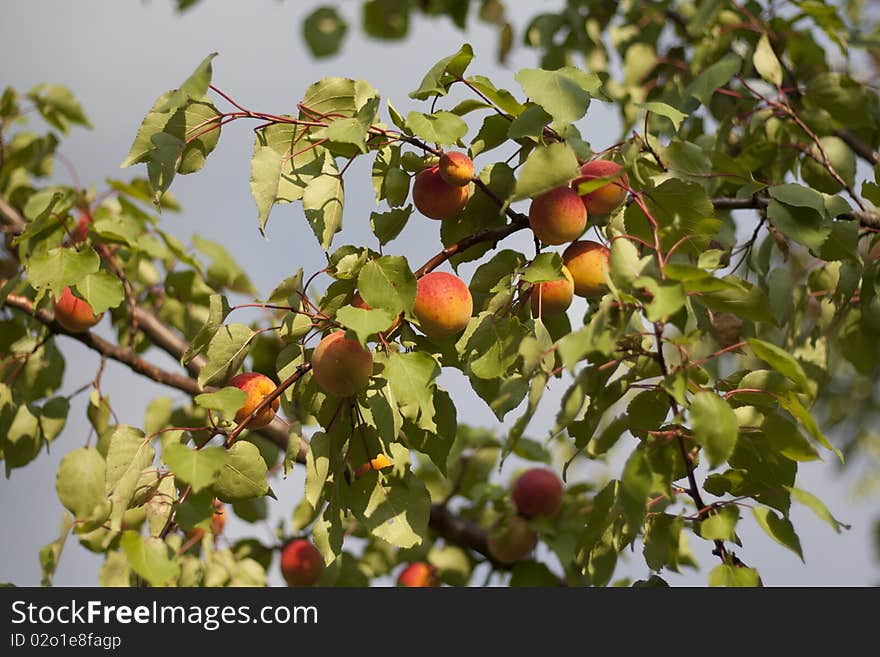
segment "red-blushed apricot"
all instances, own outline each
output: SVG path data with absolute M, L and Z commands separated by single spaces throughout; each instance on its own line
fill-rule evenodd
M 314 377 L 323 390 L 336 397 L 350 397 L 365 387 L 372 375 L 373 361 L 371 353 L 356 340 L 345 338 L 345 331 L 336 331 L 324 337 L 313 352 L 311 363 Z
M 85 241 L 88 237 L 91 223 L 90 217 L 85 213 L 81 214 L 71 234 L 71 239 L 74 244 L 77 244 Z
M 351 304 L 354 307 L 364 310 L 372 310 L 371 306 L 367 304 L 361 295 L 360 292 L 356 291 L 352 299 Z M 401 317 L 397 316 L 393 321 L 391 325 L 383 333 L 389 333 L 398 327 L 401 321 Z
M 574 294 L 574 284 L 572 276 L 568 269 L 563 265 L 562 271 L 564 279 L 539 283 L 533 286 L 530 293 L 530 305 L 534 316 L 548 316 L 564 312 L 571 304 Z
M 559 187 L 534 197 L 529 208 L 529 223 L 536 237 L 545 245 L 558 245 L 576 240 L 586 229 L 588 214 L 583 203 L 577 193 L 567 187 Z
M 518 477 L 514 485 L 512 495 L 514 503 L 519 513 L 527 517 L 538 516 L 554 516 L 562 506 L 563 492 L 563 486 L 561 481 L 555 473 L 545 468 L 531 468 Z
M 439 173 L 442 179 L 449 185 L 459 187 L 468 185 L 474 175 L 474 164 L 470 157 L 464 153 L 452 151 L 446 152 L 441 156 L 439 163 Z
M 629 182 L 626 174 L 621 172 L 622 166 L 612 161 L 599 159 L 588 162 L 581 166 L 580 175 L 571 184 L 572 190 L 577 191 L 580 184 L 599 178 L 614 178 L 609 182 L 586 194 L 581 197 L 584 205 L 590 215 L 605 215 L 610 213 L 618 207 L 626 197 Z
M 267 395 L 271 394 L 276 388 L 276 384 L 268 377 L 260 373 L 249 372 L 239 374 L 233 377 L 228 381 L 227 386 L 232 386 L 238 388 L 247 394 L 244 404 L 237 410 L 234 420 L 238 424 L 242 424 Z M 260 411 L 247 425 L 247 429 L 256 429 L 264 427 L 272 421 L 279 407 L 279 399 L 277 398 Z
M 434 566 L 425 562 L 415 562 L 408 565 L 399 575 L 397 581 L 398 585 L 404 587 L 435 587 L 439 585 Z
M 598 243 L 590 241 L 577 241 L 568 246 L 562 254 L 564 264 L 571 274 L 574 284 L 574 293 L 579 296 L 588 298 L 600 295 L 605 288 L 605 272 L 607 271 L 610 253 L 606 247 Z
M 428 218 L 439 220 L 451 219 L 465 207 L 469 198 L 469 186 L 453 186 L 444 181 L 440 174 L 439 167 L 435 165 L 423 170 L 416 176 L 412 191 L 413 201 L 417 209 Z
M 324 569 L 324 559 L 316 547 L 306 539 L 296 539 L 289 542 L 282 548 L 280 568 L 283 577 L 289 586 L 313 586 L 320 578 Z
M 55 319 L 63 328 L 72 333 L 81 333 L 96 325 L 104 314 L 95 315 L 91 306 L 88 302 L 75 296 L 68 286 L 62 290 L 60 298 L 55 299 L 53 306 Z
M 222 533 L 226 523 L 226 514 L 225 507 L 219 500 L 215 499 L 213 504 L 214 508 L 212 515 L 212 519 L 211 526 L 213 534 L 216 536 Z
M 429 337 L 436 338 L 448 337 L 460 332 L 466 327 L 473 311 L 473 299 L 467 286 L 460 278 L 445 272 L 431 272 L 418 279 L 416 296 L 413 311 L 422 332 Z
M 533 551 L 537 543 L 537 533 L 529 527 L 526 520 L 519 516 L 513 516 L 505 527 L 495 529 L 491 532 L 487 541 L 487 545 L 490 556 L 496 561 L 503 564 L 510 564 L 525 557 Z

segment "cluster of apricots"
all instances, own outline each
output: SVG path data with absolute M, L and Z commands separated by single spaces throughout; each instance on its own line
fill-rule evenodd
M 568 186 L 554 189 L 533 198 L 528 214 L 530 227 L 542 245 L 570 244 L 562 253 L 564 279 L 535 284 L 528 294 L 533 315 L 538 316 L 565 312 L 576 295 L 588 298 L 602 293 L 610 251 L 600 243 L 578 240 L 586 229 L 589 216 L 609 214 L 623 202 L 629 184 L 619 164 L 602 159 L 582 164 L 580 175 Z M 518 512 L 502 527 L 495 528 L 488 541 L 489 554 L 498 562 L 508 564 L 527 556 L 537 544 L 537 535 L 528 525 L 528 517 L 554 515 L 562 503 L 562 483 L 551 471 L 534 468 L 524 473 L 514 485 L 513 500 Z M 430 338 L 445 339 L 464 331 L 473 313 L 473 300 L 467 285 L 455 275 L 434 270 L 418 278 L 413 314 L 419 329 Z M 325 392 L 337 398 L 349 398 L 365 388 L 373 374 L 373 354 L 340 329 L 327 334 L 314 349 L 311 360 L 312 376 Z M 413 187 L 413 201 L 420 212 L 431 219 L 448 220 L 456 216 L 469 201 L 475 166 L 465 153 L 447 152 L 441 156 L 438 163 L 417 173 Z M 258 372 L 244 372 L 232 377 L 226 384 L 246 392 L 246 399 L 233 418 L 236 423 L 254 431 L 272 422 L 279 408 L 279 398 L 263 403 L 278 388 L 272 379 Z M 281 549 L 281 572 L 290 586 L 312 585 L 320 579 L 325 563 L 316 547 L 303 538 L 287 542 Z M 53 303 L 56 322 L 69 333 L 80 333 L 96 326 L 104 313 L 96 315 L 90 304 L 66 286 Z M 424 561 L 409 564 L 398 577 L 398 585 L 410 587 L 439 586 L 435 568 Z M 355 470 L 355 478 L 391 466 L 391 461 L 381 453 Z M 215 536 L 221 533 L 225 524 L 224 506 L 216 501 L 210 529 Z M 77 242 L 87 239 L 91 219 L 84 214 L 76 225 L 72 239 Z M 608 179 L 581 196 L 578 192 L 580 184 L 601 179 Z M 366 310 L 371 309 L 357 291 L 350 304 Z M 206 530 L 200 527 L 187 532 L 189 540 L 200 540 Z M 385 332 L 397 329 L 403 317 L 397 317 Z
M 511 564 L 529 555 L 537 545 L 538 537 L 537 533 L 529 527 L 528 520 L 536 516 L 551 517 L 559 513 L 563 500 L 563 484 L 556 474 L 546 468 L 532 468 L 521 474 L 514 483 L 512 498 L 517 511 L 505 524 L 497 527 L 490 534 L 487 545 L 489 553 L 495 561 L 504 564 Z

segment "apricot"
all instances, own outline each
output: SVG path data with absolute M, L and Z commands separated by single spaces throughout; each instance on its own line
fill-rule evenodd
M 238 388 L 247 394 L 244 404 L 237 410 L 234 419 L 237 424 L 242 424 L 267 395 L 271 394 L 276 388 L 276 384 L 268 377 L 262 374 L 254 372 L 248 373 L 241 373 L 233 377 L 228 381 L 227 386 L 232 386 Z M 281 402 L 277 398 L 264 408 L 245 426 L 249 429 L 258 429 L 266 426 L 273 420 Z
M 466 327 L 473 311 L 473 299 L 467 286 L 460 278 L 445 272 L 431 272 L 420 278 L 417 284 L 417 290 L 413 311 L 422 332 L 429 337 L 436 338 L 448 337 L 460 332 Z
M 571 274 L 574 282 L 574 294 L 587 298 L 600 295 L 605 287 L 605 272 L 607 271 L 610 254 L 608 248 L 598 243 L 590 241 L 577 241 L 568 246 L 562 254 L 564 264 Z
M 439 585 L 438 581 L 435 574 L 435 569 L 432 565 L 425 562 L 415 562 L 408 565 L 399 575 L 397 581 L 398 585 L 404 587 L 435 587 Z
M 68 286 L 62 290 L 60 298 L 56 299 L 53 304 L 55 319 L 63 328 L 72 333 L 81 333 L 96 325 L 104 314 L 95 315 L 90 304 L 86 301 L 74 295 Z
M 345 331 L 336 331 L 324 337 L 313 352 L 311 363 L 314 377 L 323 390 L 336 397 L 350 397 L 365 387 L 372 375 L 373 361 L 371 353 L 356 340 L 345 338 Z
M 576 240 L 584 231 L 587 224 L 588 213 L 578 194 L 567 187 L 560 187 L 539 195 L 532 200 L 528 214 L 530 226 L 536 237 L 545 245 L 557 245 Z
M 87 214 L 81 214 L 71 234 L 71 238 L 73 243 L 77 244 L 85 241 L 89 234 L 91 219 Z
M 545 468 L 531 468 L 518 477 L 514 485 L 512 495 L 514 503 L 519 513 L 527 517 L 538 516 L 554 516 L 561 508 L 563 497 L 563 486 L 561 481 L 555 473 Z
M 454 186 L 449 184 L 441 177 L 439 164 L 423 170 L 416 176 L 412 192 L 413 200 L 416 207 L 423 215 L 432 219 L 443 220 L 452 218 L 465 207 L 469 198 L 469 186 Z
M 513 516 L 504 528 L 496 528 L 491 532 L 487 541 L 488 552 L 495 561 L 504 564 L 510 564 L 523 558 L 533 551 L 537 543 L 537 533 L 529 527 L 526 520 L 519 516 Z
M 215 499 L 213 504 L 214 508 L 212 515 L 211 529 L 215 536 L 222 533 L 226 523 L 226 514 L 224 505 L 219 500 Z
M 358 467 L 355 471 L 355 477 L 359 478 L 371 470 L 377 471 L 383 469 L 392 465 L 391 460 L 383 454 L 379 454 L 374 458 Z
M 320 578 L 324 569 L 324 560 L 317 548 L 311 543 L 304 539 L 296 539 L 287 543 L 282 549 L 280 566 L 282 575 L 289 586 L 313 586 Z
M 563 279 L 539 283 L 533 286 L 530 293 L 530 304 L 533 316 L 547 316 L 562 313 L 569 307 L 573 299 L 574 291 L 574 284 L 572 276 L 568 269 L 563 265 L 562 272 L 565 278 Z
M 628 176 L 621 172 L 622 166 L 610 160 L 599 159 L 588 162 L 581 166 L 580 175 L 571 184 L 572 190 L 577 191 L 580 184 L 599 178 L 615 178 L 581 197 L 584 205 L 589 215 L 605 215 L 611 213 L 625 200 L 627 192 L 625 188 L 629 186 Z
M 439 163 L 439 173 L 442 179 L 448 184 L 455 187 L 460 187 L 468 185 L 474 175 L 474 164 L 470 157 L 463 153 L 453 151 L 444 153 L 441 157 Z

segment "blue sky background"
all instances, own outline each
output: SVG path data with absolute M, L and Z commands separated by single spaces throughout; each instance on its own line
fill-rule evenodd
M 63 142 L 61 152 L 74 163 L 82 184 L 102 187 L 104 178 L 146 174 L 141 168 L 119 171 L 141 119 L 157 96 L 181 82 L 208 53 L 215 51 L 214 83 L 246 106 L 271 113 L 293 112 L 307 85 L 331 74 L 367 80 L 403 113 L 421 106 L 407 97 L 430 66 L 468 40 L 477 54 L 472 69 L 515 91 L 514 71 L 537 65 L 534 51 L 516 48 L 505 68 L 495 64 L 495 31 L 473 20 L 466 37 L 446 19 L 413 18 L 409 38 L 397 44 L 365 40 L 358 26 L 360 2 L 341 3 L 351 27 L 341 54 L 319 62 L 311 59 L 300 38 L 302 18 L 317 2 L 204 2 L 181 17 L 167 0 L 140 3 L 88 0 L 72 3 L 35 0 L 7 4 L 0 33 L 1 84 L 24 90 L 43 80 L 68 85 L 82 102 L 95 130 L 77 130 Z M 233 252 L 263 297 L 300 266 L 308 273 L 321 268 L 325 259 L 298 206 L 280 206 L 272 212 L 265 239 L 258 232 L 257 215 L 248 185 L 254 126 L 241 122 L 225 128 L 218 147 L 200 173 L 175 179 L 172 189 L 185 213 L 163 215 L 162 226 L 186 241 L 194 232 L 218 241 Z M 801 465 L 797 485 L 820 496 L 839 520 L 852 524 L 852 530 L 838 535 L 803 507 L 795 507 L 791 516 L 804 548 L 805 563 L 765 535 L 746 512 L 738 528 L 745 547 L 738 552 L 745 562 L 758 568 L 766 585 L 868 585 L 880 582 L 880 569 L 872 557 L 871 522 L 877 503 L 852 498 L 853 478 L 839 477 L 827 461 Z M 75 399 L 66 429 L 47 454 L 0 482 L 0 580 L 22 585 L 39 585 L 38 549 L 56 536 L 62 509 L 54 491 L 54 473 L 63 454 L 83 443 L 89 430 L 84 411 L 86 395 Z M 142 426 L 147 401 L 158 395 L 182 396 L 110 362 L 102 383 L 121 422 Z M 346 175 L 345 229 L 333 243 L 375 244 L 367 221 L 375 205 L 369 176 L 370 157 L 355 162 Z M 302 475 L 298 469 L 287 480 L 271 482 L 279 500 L 270 502 L 271 515 L 267 527 L 253 527 L 230 516 L 226 531 L 231 539 L 249 534 L 270 539 L 270 528 L 288 516 L 302 494 Z M 406 255 L 414 269 L 440 249 L 438 225 L 414 214 L 405 230 L 385 251 Z M 73 540 L 66 545 L 55 579 L 57 585 L 95 585 L 100 559 Z M 504 429 L 459 375 L 443 373 L 443 385 L 452 391 L 463 423 Z M 597 151 L 616 142 L 620 130 L 613 109 L 595 101 L 579 127 Z M 98 361 L 94 353 L 62 337 L 58 342 L 68 359 L 63 393 L 71 392 L 93 377 Z M 703 570 L 664 575 L 672 585 L 703 585 L 714 560 L 704 542 L 690 539 Z M 565 382 L 558 382 L 543 403 L 528 432 L 537 439 L 551 426 Z M 562 1 L 509 2 L 509 14 L 518 27 L 539 10 L 557 8 Z M 575 480 L 617 476 L 622 461 L 619 455 L 607 463 L 589 463 L 575 472 Z M 619 565 L 614 577 L 644 578 L 648 573 L 640 553 Z M 532 252 L 530 237 L 521 233 L 504 241 L 504 247 Z M 162 353 L 150 353 L 151 360 L 172 370 L 178 365 Z M 281 584 L 276 562 L 270 573 L 270 584 Z M 618 455 L 632 447 L 632 439 L 620 441 Z M 500 475 L 503 481 L 517 465 L 511 462 Z M 468 281 L 474 266 L 464 266 L 460 274 Z M 583 308 L 575 304 L 571 317 L 582 317 Z M 59 166 L 58 181 L 70 182 Z M 105 319 L 99 330 L 110 335 Z M 491 160 L 477 159 L 478 167 Z

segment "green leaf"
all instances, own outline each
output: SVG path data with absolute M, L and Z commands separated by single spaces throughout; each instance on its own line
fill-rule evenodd
M 767 211 L 768 218 L 777 229 L 789 238 L 814 250 L 819 249 L 829 236 L 831 232 L 831 222 L 818 213 L 808 208 L 802 207 L 798 208 L 782 204 L 774 199 L 770 201 Z
M 398 236 L 405 226 L 412 212 L 412 205 L 408 205 L 403 208 L 394 208 L 387 212 L 372 212 L 370 216 L 370 226 L 374 234 L 383 246 Z
M 27 94 L 27 98 L 31 100 L 39 113 L 48 123 L 66 135 L 69 131 L 70 124 L 80 125 L 89 128 L 93 128 L 81 106 L 70 89 L 63 85 L 42 83 L 32 88 Z
M 128 509 L 137 490 L 142 471 L 152 465 L 155 453 L 149 441 L 141 431 L 126 425 L 118 425 L 111 434 L 106 459 L 105 491 L 113 506 L 111 514 L 111 530 L 118 531 L 121 527 L 123 513 Z
M 372 535 L 400 548 L 409 548 L 420 544 L 426 536 L 431 503 L 428 492 L 421 480 L 409 471 L 403 478 L 391 477 L 384 480 L 364 477 L 354 483 L 350 492 L 350 500 L 351 510 L 364 526 Z
M 715 567 L 709 574 L 708 582 L 710 587 L 761 587 L 761 581 L 757 570 L 728 564 L 722 564 Z
M 198 382 L 201 387 L 209 385 L 221 384 L 229 380 L 237 371 L 247 355 L 249 344 L 255 334 L 248 326 L 241 324 L 231 324 L 220 327 L 210 340 L 206 352 L 206 364 L 199 373 Z
M 330 439 L 323 431 L 315 432 L 309 441 L 309 447 L 306 459 L 305 489 L 304 490 L 305 498 L 313 508 L 317 508 L 330 471 Z
M 654 101 L 654 102 L 635 103 L 636 107 L 638 107 L 667 118 L 671 121 L 676 131 L 680 128 L 681 123 L 688 117 L 687 113 L 682 112 L 666 103 Z
M 808 379 L 801 364 L 789 353 L 773 344 L 754 338 L 749 338 L 748 341 L 755 355 L 774 369 L 794 382 L 800 392 L 809 393 L 810 387 Z
M 818 192 L 811 188 L 795 183 L 788 183 L 769 187 L 767 191 L 772 198 L 787 206 L 810 208 L 820 215 L 824 216 L 826 212 L 825 204 L 823 196 Z
M 197 356 L 205 351 L 230 312 L 230 308 L 225 295 L 213 294 L 209 297 L 208 317 L 181 358 L 181 364 L 186 366 Z M 285 302 L 286 298 L 279 302 Z
M 543 134 L 544 128 L 552 122 L 553 117 L 549 114 L 539 105 L 530 105 L 517 117 L 510 123 L 508 134 L 509 139 L 518 140 L 525 138 L 530 138 L 540 143 Z
M 323 6 L 316 9 L 305 18 L 302 25 L 302 34 L 312 56 L 316 58 L 328 57 L 338 53 L 345 38 L 349 25 L 334 7 Z
M 164 449 L 162 455 L 163 460 L 173 472 L 177 478 L 191 485 L 193 492 L 197 493 L 211 485 L 227 462 L 227 451 L 221 447 L 209 447 L 199 450 L 194 450 L 180 443 L 170 443 Z
M 248 395 L 245 391 L 233 386 L 227 386 L 215 392 L 197 395 L 194 399 L 195 404 L 200 407 L 205 409 L 219 412 L 224 418 L 231 420 L 241 408 L 244 404 Z
M 450 112 L 438 111 L 432 114 L 428 114 L 412 111 L 407 115 L 406 126 L 413 134 L 429 143 L 436 143 L 448 146 L 457 143 L 467 132 L 467 125 L 462 118 Z
M 562 268 L 563 263 L 560 255 L 555 252 L 547 252 L 538 254 L 527 267 L 521 276 L 521 280 L 534 284 L 538 283 L 563 279 Z
M 95 316 L 109 309 L 118 307 L 125 298 L 124 288 L 119 278 L 109 272 L 101 270 L 86 276 L 76 284 L 76 288 L 82 295 L 85 300 L 90 304 Z
M 774 511 L 766 507 L 756 507 L 752 509 L 754 517 L 759 524 L 772 539 L 797 554 L 802 561 L 804 561 L 803 555 L 799 539 L 789 519 L 778 516 Z
M 735 528 L 740 516 L 738 507 L 734 505 L 728 505 L 720 508 L 716 513 L 709 516 L 699 524 L 699 533 L 702 538 L 709 540 L 734 541 L 736 539 Z
M 440 368 L 432 357 L 423 352 L 392 353 L 387 361 L 384 373 L 402 415 L 418 426 L 429 431 L 435 431 L 433 396 L 434 381 L 440 373 Z
M 519 200 L 532 197 L 544 192 L 566 184 L 577 176 L 579 168 L 577 158 L 571 147 L 565 143 L 555 143 L 548 146 L 542 146 L 537 148 L 530 154 L 523 167 L 514 189 L 513 200 Z
M 482 379 L 493 379 L 505 376 L 510 368 L 519 358 L 519 345 L 528 333 L 516 318 L 497 319 L 490 313 L 486 313 L 483 320 L 467 341 L 465 351 L 468 355 L 468 365 L 471 373 Z
M 559 585 L 559 579 L 545 564 L 533 561 L 518 562 L 513 566 L 509 583 L 509 587 L 554 587 Z
M 709 392 L 699 392 L 693 398 L 689 410 L 693 432 L 696 439 L 702 446 L 711 468 L 715 468 L 729 459 L 735 449 L 737 441 L 738 425 L 736 417 L 729 404 L 716 394 Z
M 762 425 L 768 444 L 777 452 L 794 461 L 808 461 L 820 459 L 817 451 L 801 433 L 796 426 L 784 418 L 776 414 L 768 414 Z
M 700 73 L 688 86 L 684 92 L 684 96 L 691 96 L 699 100 L 701 104 L 707 105 L 717 89 L 727 84 L 733 76 L 740 72 L 742 65 L 742 59 L 734 54 L 729 54 Z
M 253 155 L 251 160 L 250 187 L 258 212 L 260 230 L 264 231 L 271 210 L 277 197 L 282 170 L 283 155 L 273 146 L 261 144 L 261 137 L 258 133 L 255 143 Z
M 188 100 L 199 99 L 207 95 L 212 76 L 212 60 L 219 54 L 215 52 L 208 55 L 188 78 L 181 84 L 180 88 L 171 93 L 167 101 L 155 111 L 163 113 L 175 110 L 185 105 Z
M 365 302 L 372 308 L 386 310 L 394 317 L 401 312 L 411 314 L 417 287 L 417 282 L 409 267 L 407 260 L 401 256 L 384 256 L 368 261 L 361 270 L 358 276 L 358 289 Z
M 531 69 L 522 69 L 514 76 L 529 98 L 540 106 L 560 124 L 574 123 L 585 115 L 592 95 L 599 91 L 601 85 L 598 75 L 573 67 L 566 67 L 555 70 Z
M 52 580 L 55 573 L 62 550 L 74 521 L 67 513 L 63 513 L 62 520 L 60 526 L 59 537 L 41 548 L 39 552 L 39 559 L 42 571 L 41 586 L 47 587 L 52 585 Z
M 464 44 L 457 53 L 444 58 L 437 62 L 428 72 L 422 81 L 419 88 L 409 94 L 410 98 L 421 100 L 425 100 L 435 95 L 445 95 L 449 84 L 457 78 L 461 77 L 473 58 L 473 50 L 469 44 Z
M 27 263 L 28 281 L 37 291 L 47 290 L 60 295 L 64 287 L 77 284 L 86 276 L 98 271 L 100 264 L 100 259 L 95 250 L 88 245 L 78 250 L 66 247 L 58 247 L 34 254 Z
M 396 316 L 383 309 L 375 309 L 367 310 L 344 305 L 336 314 L 336 320 L 349 330 L 355 333 L 359 342 L 364 346 L 370 337 L 386 330 L 394 323 Z
M 817 497 L 805 490 L 793 487 L 786 487 L 794 499 L 811 509 L 818 517 L 827 523 L 833 528 L 835 532 L 840 533 L 841 527 L 849 530 L 850 526 L 843 523 L 834 518 L 824 503 Z
M 106 466 L 104 458 L 95 449 L 78 448 L 65 455 L 60 464 L 56 476 L 56 490 L 61 504 L 80 520 L 90 518 L 97 507 L 105 503 L 105 480 Z
M 45 402 L 40 409 L 39 418 L 39 423 L 43 436 L 47 442 L 53 441 L 61 432 L 65 426 L 68 415 L 70 405 L 68 400 L 64 397 L 53 397 Z
M 753 63 L 760 76 L 766 81 L 777 86 L 781 86 L 783 78 L 783 71 L 781 63 L 774 52 L 766 33 L 763 33 L 760 38 L 753 54 Z
M 133 531 L 124 531 L 120 540 L 120 545 L 132 570 L 153 586 L 166 586 L 173 582 L 180 574 L 180 562 L 175 560 L 173 551 L 162 539 L 149 537 L 145 538 Z
M 166 190 L 175 172 L 186 174 L 195 172 L 202 168 L 207 157 L 214 149 L 220 137 L 219 113 L 211 102 L 204 98 L 190 99 L 173 111 L 162 111 L 162 107 L 169 103 L 174 103 L 174 92 L 169 92 L 158 98 L 140 126 L 128 155 L 121 165 L 122 169 L 140 163 L 147 163 L 151 187 L 156 193 Z M 196 137 L 195 135 L 212 126 L 215 128 Z
M 228 458 L 214 483 L 213 488 L 216 495 L 223 502 L 234 502 L 254 497 L 266 495 L 269 491 L 267 476 L 268 469 L 259 449 L 252 443 L 240 439 L 227 450 Z
M 330 247 L 334 235 L 342 229 L 342 218 L 344 202 L 344 191 L 343 180 L 333 165 L 328 172 L 314 178 L 307 185 L 302 197 L 303 207 L 308 221 L 322 248 L 326 250 Z

